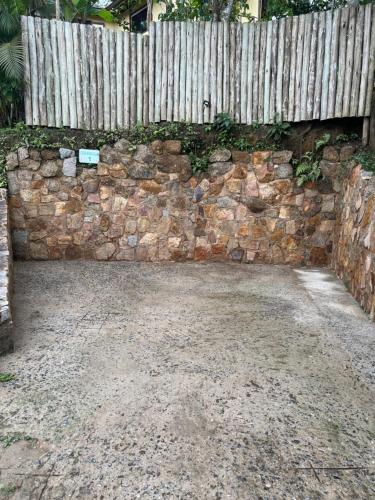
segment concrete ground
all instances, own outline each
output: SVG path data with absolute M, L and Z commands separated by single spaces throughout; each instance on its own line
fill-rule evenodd
M 0 384 L 0 495 L 21 499 L 121 499 L 146 498 L 211 499 L 319 499 L 366 499 L 375 497 L 374 443 L 375 327 L 331 272 L 319 270 L 296 270 L 280 266 L 213 264 L 143 264 L 80 262 L 15 263 L 15 353 L 0 359 L 0 371 L 16 375 L 15 380 Z

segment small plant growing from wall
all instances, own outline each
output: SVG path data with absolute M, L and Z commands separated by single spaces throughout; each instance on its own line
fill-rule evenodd
M 327 133 L 315 141 L 314 151 L 312 151 L 305 153 L 297 164 L 296 169 L 297 185 L 302 186 L 308 182 L 314 182 L 322 178 L 322 172 L 320 166 L 321 154 L 322 150 L 329 142 L 331 138 L 330 134 Z
M 279 123 L 275 123 L 270 126 L 267 133 L 267 137 L 277 143 L 278 143 L 283 139 L 290 135 L 290 124 L 286 122 L 277 122 Z

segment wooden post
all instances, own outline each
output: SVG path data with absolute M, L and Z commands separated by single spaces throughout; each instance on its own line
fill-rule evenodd
M 371 112 L 369 120 L 369 139 L 368 144 L 370 149 L 375 152 L 375 92 L 373 92 L 372 99 Z
M 368 117 L 364 117 L 363 120 L 362 139 L 362 144 L 365 148 L 369 143 L 369 138 L 370 122 L 370 118 Z

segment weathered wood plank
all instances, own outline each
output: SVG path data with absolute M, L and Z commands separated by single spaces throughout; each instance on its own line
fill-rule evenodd
M 24 92 L 25 114 L 25 121 L 27 125 L 32 125 L 32 112 L 31 89 L 31 81 L 30 64 L 28 32 L 27 20 L 27 16 L 21 16 L 22 40 L 22 46 L 24 57 Z
M 155 64 L 154 62 L 155 70 L 155 97 L 154 101 L 155 103 L 154 122 L 160 122 L 161 118 L 161 91 L 162 69 L 162 23 L 158 22 L 160 23 L 155 23 L 155 31 L 156 29 L 155 38 Z
M 283 121 L 283 80 L 284 76 L 283 67 L 285 56 L 285 39 L 286 19 L 282 18 L 277 25 L 278 29 L 277 36 L 278 40 L 277 51 L 274 55 L 276 64 L 277 64 L 276 70 L 275 111 L 275 119 L 278 123 Z
M 187 23 L 186 46 L 186 76 L 186 90 L 185 113 L 185 119 L 188 123 L 192 121 L 192 68 L 193 60 L 192 62 L 193 52 L 193 25 L 192 21 Z
M 296 65 L 295 88 L 294 104 L 295 108 L 294 119 L 297 122 L 301 120 L 301 107 L 302 87 L 303 71 L 304 67 L 303 62 L 304 47 L 305 23 L 305 16 L 299 16 L 298 21 L 298 32 L 296 57 Z
M 278 38 L 278 21 L 274 20 L 272 22 L 272 34 L 271 57 L 271 67 L 270 90 L 269 118 L 268 122 L 273 123 L 278 120 L 276 114 L 276 105 L 275 101 L 276 97 L 277 71 L 277 53 L 279 41 Z
M 237 23 L 236 26 L 236 37 L 235 41 L 236 45 L 235 74 L 235 119 L 237 123 L 240 123 L 241 103 L 241 66 L 242 44 L 242 33 L 241 24 Z
M 318 119 L 320 116 L 321 104 L 322 82 L 323 71 L 324 61 L 324 52 L 326 29 L 326 19 L 325 12 L 320 12 L 318 16 L 319 18 L 318 39 L 315 77 L 314 94 L 313 115 L 313 119 Z
M 221 22 L 218 23 L 217 48 L 217 85 L 216 83 L 217 92 L 216 113 L 223 113 L 223 67 L 224 45 L 223 46 L 224 38 L 224 24 Z
M 364 110 L 366 116 L 370 116 L 371 112 L 372 97 L 374 90 L 375 68 L 375 4 L 372 7 L 372 22 L 371 37 L 370 48 L 369 55 L 370 53 L 368 76 L 368 80 L 366 97 L 365 112 Z
M 137 102 L 136 118 L 137 124 L 141 124 L 143 119 L 143 44 L 142 35 L 138 34 L 136 35 L 137 45 L 137 63 L 136 70 Z
M 204 98 L 204 63 L 205 59 L 204 55 L 205 39 L 205 22 L 199 22 L 199 35 L 198 58 L 198 93 L 197 98 L 198 102 L 197 111 L 197 120 L 199 124 L 203 124 L 204 108 L 203 102 Z
M 341 16 L 339 30 L 338 60 L 337 73 L 337 83 L 335 101 L 334 115 L 341 118 L 343 109 L 343 100 L 345 79 L 346 65 L 346 57 L 347 35 L 349 16 L 349 8 L 345 8 L 341 10 Z
M 229 23 L 229 34 L 230 38 L 229 43 L 229 52 L 230 50 L 229 57 L 229 113 L 231 117 L 235 118 L 235 100 L 236 96 L 235 77 L 235 73 L 236 63 L 235 65 L 236 57 L 236 25 L 233 23 Z
M 148 119 L 152 124 L 155 120 L 155 101 L 154 97 L 155 89 L 155 22 L 151 22 L 149 29 L 149 44 L 148 67 L 149 74 L 148 76 L 149 98 L 149 105 L 148 103 L 149 115 Z
M 175 35 L 175 31 L 174 22 L 168 22 L 168 41 L 169 45 L 168 54 L 168 72 L 167 95 L 167 121 L 173 121 L 173 101 L 174 79 L 174 53 Z
M 265 77 L 266 55 L 266 47 L 268 24 L 267 22 L 261 22 L 260 25 L 260 45 L 259 60 L 259 64 L 258 95 L 258 123 L 264 123 L 264 107 L 265 85 Z
M 294 121 L 295 109 L 296 78 L 297 54 L 298 30 L 299 21 L 297 16 L 292 17 L 291 36 L 290 63 L 289 82 L 288 105 L 288 121 Z
M 98 122 L 97 118 L 98 114 L 98 98 L 97 83 L 96 76 L 97 78 L 95 62 L 96 58 L 95 47 L 95 37 L 94 28 L 91 26 L 87 26 L 87 31 L 88 51 L 89 59 L 90 95 L 90 128 L 94 130 L 98 128 Z
M 371 29 L 372 7 L 371 3 L 365 6 L 364 23 L 363 45 L 362 50 L 362 64 L 360 86 L 358 109 L 358 115 L 362 117 L 365 113 L 366 102 L 367 88 L 367 84 L 369 73 L 369 66 L 371 35 Z
M 358 103 L 360 88 L 361 67 L 362 59 L 362 49 L 364 26 L 364 7 L 360 6 L 357 11 L 357 18 L 355 38 L 354 49 L 354 61 L 352 77 L 351 95 L 350 112 L 350 116 L 356 116 L 358 112 Z
M 351 87 L 352 83 L 352 76 L 354 60 L 354 55 L 355 35 L 356 27 L 357 7 L 350 7 L 349 12 L 349 18 L 347 36 L 347 42 L 345 64 L 345 73 L 344 86 L 343 103 L 342 116 L 345 117 L 350 116 Z
M 81 74 L 80 55 L 81 51 L 80 44 L 80 31 L 78 23 L 73 23 L 72 26 L 73 43 L 74 61 L 75 85 L 76 106 L 77 120 L 77 128 L 80 129 L 84 128 L 83 115 L 82 91 L 81 82 Z M 98 61 L 96 61 L 96 68 L 98 65 Z
M 174 47 L 174 73 L 173 77 L 174 81 L 173 94 L 173 121 L 179 121 L 179 101 L 180 81 L 179 83 L 180 75 L 180 63 L 181 41 L 181 22 L 175 22 Z M 151 88 L 150 91 L 151 94 Z
M 116 35 L 116 98 L 116 108 L 117 128 L 124 128 L 124 104 L 123 97 L 124 99 L 123 67 L 123 49 L 124 45 L 123 36 L 123 32 L 117 30 Z
M 254 26 L 254 46 L 253 69 L 253 73 L 252 77 L 253 83 L 253 91 L 252 118 L 252 122 L 258 122 L 258 111 L 259 89 L 259 77 L 258 79 L 259 71 L 260 44 L 260 33 L 261 23 L 256 23 Z
M 76 104 L 75 83 L 74 60 L 73 42 L 72 31 L 72 24 L 67 22 L 64 23 L 65 31 L 66 52 L 67 62 L 67 70 L 68 88 L 70 123 L 70 128 L 77 128 L 77 111 Z
M 181 23 L 181 34 L 180 32 L 181 39 L 180 43 L 181 47 L 180 62 L 180 78 L 179 101 L 179 117 L 180 121 L 185 121 L 186 117 L 186 82 L 187 62 L 186 58 L 187 42 L 186 38 L 187 28 L 187 23 Z
M 327 118 L 333 118 L 335 113 L 336 92 L 337 86 L 337 77 L 338 57 L 339 39 L 340 21 L 340 17 L 341 11 L 338 9 L 333 12 L 332 36 L 331 41 L 330 71 L 329 82 L 328 99 L 328 103 Z
M 211 29 L 211 37 L 210 70 L 210 121 L 213 122 L 217 113 L 217 45 L 218 23 L 214 22 L 213 21 Z
M 53 73 L 52 50 L 50 32 L 50 22 L 46 19 L 42 19 L 42 33 L 43 45 L 45 56 L 46 89 L 47 123 L 48 127 L 54 127 L 55 125 L 54 93 L 54 77 Z M 24 61 L 26 59 L 24 56 Z
M 326 11 L 325 16 L 325 34 L 324 57 L 324 62 L 322 78 L 321 108 L 320 117 L 321 120 L 327 119 L 328 111 L 328 99 L 329 85 L 330 63 L 330 57 L 331 53 L 330 49 L 331 45 L 332 25 L 332 11 Z
M 117 125 L 117 106 L 116 83 L 116 37 L 114 31 L 110 31 L 109 42 L 109 53 L 110 75 L 110 106 L 111 110 L 110 115 L 111 125 L 111 129 L 116 129 Z
M 305 16 L 304 15 L 305 21 L 304 39 L 303 46 L 302 69 L 301 80 L 301 94 L 300 109 L 300 113 L 299 120 L 306 120 L 307 112 L 308 83 L 309 79 L 310 50 L 311 41 L 312 19 L 312 14 L 309 14 Z
M 264 112 L 263 119 L 263 123 L 267 124 L 269 123 L 270 93 L 271 66 L 272 54 L 272 20 L 266 23 L 267 28 L 266 43 L 265 63 L 264 72 L 264 102 L 263 106 Z
M 204 102 L 204 121 L 205 123 L 209 122 L 210 118 L 210 112 L 209 108 L 210 102 L 210 65 L 209 65 L 211 45 L 210 43 L 211 35 L 211 22 L 206 22 L 205 25 L 204 53 L 205 62 L 204 71 L 204 94 L 203 98 Z
M 57 47 L 59 66 L 59 78 L 61 85 L 61 99 L 62 121 L 62 126 L 69 126 L 70 120 L 69 114 L 68 91 L 68 84 L 66 75 L 67 71 L 66 54 L 65 34 L 64 29 L 64 25 L 63 21 L 56 21 L 57 36 L 58 42 Z M 33 86 L 37 92 L 38 87 L 37 83 L 35 88 L 33 84 Z M 34 124 L 40 124 L 39 120 Z M 38 78 L 37 71 L 36 73 L 36 78 Z M 33 107 L 33 113 L 34 111 L 34 105 Z
M 143 89 L 142 93 L 143 97 L 143 123 L 146 127 L 149 123 L 149 69 L 148 71 L 149 65 L 149 38 L 148 34 L 144 34 L 142 38 L 143 58 Z
M 161 83 L 161 100 L 160 107 L 161 105 L 160 117 L 162 121 L 167 120 L 167 98 L 168 76 L 168 49 L 169 51 L 168 42 L 168 23 L 162 23 L 162 55 L 161 64 L 162 68 Z
M 281 117 L 282 121 L 288 121 L 289 92 L 289 77 L 291 69 L 291 50 L 292 28 L 293 17 L 289 17 L 285 19 L 284 51 L 283 65 L 282 88 L 282 94 Z
M 136 125 L 137 120 L 137 33 L 130 33 L 130 96 L 130 126 Z M 159 111 L 160 113 L 160 106 Z
M 35 17 L 35 36 L 36 44 L 37 62 L 38 84 L 38 97 L 39 103 L 40 125 L 45 126 L 47 125 L 47 117 L 46 94 L 46 84 L 45 61 L 44 48 L 43 43 L 41 18 Z
M 131 61 L 130 34 L 127 30 L 124 33 L 124 127 L 129 129 L 130 123 L 130 91 L 131 69 Z M 153 24 L 150 28 L 150 37 L 151 35 L 151 31 Z M 150 108 L 150 121 L 151 119 L 151 107 Z M 151 106 L 151 101 L 149 105 Z M 155 111 L 153 109 L 152 113 Z
M 247 119 L 246 113 L 247 113 L 248 86 L 248 64 L 249 42 L 249 23 L 244 23 L 242 26 L 242 43 L 241 64 L 240 77 L 241 75 L 240 92 L 241 97 L 240 104 L 240 123 L 246 123 Z M 218 54 L 218 58 L 220 58 L 220 54 Z
M 80 59 L 81 67 L 82 96 L 83 108 L 83 127 L 86 129 L 90 129 L 91 125 L 90 108 L 89 70 L 87 35 L 87 30 L 85 25 L 80 25 L 81 55 Z M 110 92 L 108 88 L 108 115 L 109 117 L 110 109 L 109 98 Z M 106 74 L 104 78 L 109 83 L 109 69 L 108 71 L 108 75 Z M 106 61 L 109 67 L 108 52 L 107 54 Z M 111 129 L 110 128 L 110 121 L 108 121 L 107 130 Z M 106 38 L 107 44 L 108 42 L 108 38 Z M 107 46 L 107 52 L 108 50 L 108 44 Z M 108 35 L 108 32 L 105 33 Z
M 230 30 L 228 22 L 224 22 L 223 27 L 223 111 L 227 113 L 229 112 L 230 88 L 230 79 L 229 75 L 230 69 Z
M 253 120 L 252 110 L 253 106 L 253 68 L 254 60 L 253 62 L 254 56 L 254 23 L 250 23 L 249 28 L 248 47 L 248 51 L 247 58 L 248 56 L 247 69 L 247 92 L 246 115 L 246 123 L 250 125 Z
M 191 118 L 193 123 L 197 123 L 198 119 L 198 55 L 199 45 L 198 47 L 199 41 L 199 23 L 194 21 L 193 28 L 193 38 L 192 61 L 192 107 Z
M 104 129 L 109 130 L 111 126 L 110 101 L 110 76 L 109 53 L 109 30 L 104 29 L 102 34 L 103 60 L 103 99 Z M 83 68 L 81 69 L 85 68 L 83 59 L 84 55 L 83 50 L 83 40 L 82 35 L 85 35 L 81 27 L 81 42 L 82 54 L 81 53 Z M 84 91 L 84 115 L 86 114 L 85 111 L 86 106 L 87 106 L 85 94 L 85 89 Z M 83 86 L 83 90 L 85 87 L 84 79 L 85 80 L 83 72 L 82 71 Z M 87 119 L 85 116 L 85 123 Z
M 56 20 L 51 20 L 50 32 L 51 32 L 52 55 L 52 59 L 54 79 L 54 95 L 55 117 L 55 127 L 62 127 L 62 120 L 61 97 L 60 70 L 59 69 L 58 46 Z M 79 58 L 77 57 L 77 58 L 79 62 Z M 82 126 L 79 127 L 82 128 Z
M 104 115 L 103 92 L 103 57 L 102 34 L 102 29 L 95 29 L 95 39 L 96 61 L 97 89 L 98 96 L 97 97 L 97 125 L 98 129 L 104 129 Z
M 312 119 L 314 106 L 314 95 L 316 79 L 315 77 L 316 73 L 317 52 L 318 42 L 319 18 L 319 13 L 314 13 L 312 17 L 311 37 L 310 54 L 308 72 L 307 97 L 306 110 L 305 115 L 305 119 L 310 120 Z

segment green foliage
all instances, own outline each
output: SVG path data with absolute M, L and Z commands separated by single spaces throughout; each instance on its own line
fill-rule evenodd
M 270 125 L 269 129 L 267 133 L 267 137 L 273 140 L 277 143 L 278 143 L 283 139 L 289 135 L 290 135 L 290 124 L 286 122 L 278 122 L 271 125 Z
M 322 178 L 322 174 L 320 166 L 321 154 L 321 149 L 329 143 L 331 136 L 327 133 L 315 141 L 314 151 L 305 153 L 301 158 L 296 167 L 295 174 L 297 178 L 297 186 L 303 186 L 307 182 L 314 182 Z
M 266 11 L 263 17 L 268 19 L 299 15 L 308 13 L 328 10 L 343 7 L 350 4 L 350 0 L 268 0 L 267 3 Z M 374 0 L 362 0 L 358 3 L 362 4 L 373 3 Z
M 7 382 L 15 380 L 15 375 L 8 373 L 0 373 L 0 383 L 5 382 Z
M 28 441 L 32 443 L 33 444 L 35 444 L 36 440 L 37 439 L 30 437 L 30 436 L 23 433 L 17 432 L 13 432 L 15 433 L 11 433 L 4 435 L 0 435 L 0 442 L 4 448 L 10 447 L 13 444 L 20 441 Z
M 232 22 L 239 21 L 243 18 L 250 20 L 254 19 L 249 12 L 248 0 L 235 0 L 231 2 L 223 0 L 156 0 L 163 8 L 164 12 L 158 16 L 160 21 L 184 21 L 188 20 L 195 21 L 216 21 L 227 20 Z
M 189 153 L 189 158 L 191 162 L 192 170 L 194 174 L 207 171 L 209 163 L 208 158 L 209 158 L 208 154 L 204 155 L 199 155 L 199 156 L 193 153 Z
M 339 144 L 351 141 L 357 141 L 359 138 L 358 134 L 354 133 L 350 133 L 352 134 L 339 134 L 336 136 L 335 143 Z
M 11 496 L 15 492 L 17 488 L 15 485 L 11 484 L 6 484 L 0 483 L 0 496 L 5 497 Z
M 371 151 L 367 150 L 362 150 L 354 154 L 352 158 L 360 164 L 365 171 L 374 172 L 375 172 L 375 153 Z

